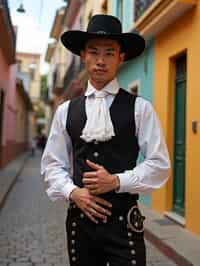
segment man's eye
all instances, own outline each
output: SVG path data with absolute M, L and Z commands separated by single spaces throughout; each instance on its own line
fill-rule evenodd
M 111 52 L 107 52 L 106 55 L 112 56 L 115 55 Z

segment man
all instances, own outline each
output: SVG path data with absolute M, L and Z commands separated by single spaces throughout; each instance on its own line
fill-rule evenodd
M 68 250 L 71 265 L 86 266 L 106 266 L 108 262 L 110 266 L 146 265 L 145 245 L 143 235 L 143 222 L 144 218 L 139 211 L 137 203 L 139 193 L 148 193 L 161 187 L 166 181 L 169 175 L 170 164 L 167 150 L 158 119 L 151 104 L 142 98 L 134 96 L 119 87 L 116 78 L 117 67 L 124 61 L 128 61 L 141 54 L 145 47 L 145 40 L 140 36 L 133 33 L 122 33 L 120 21 L 115 17 L 107 15 L 96 15 L 91 18 L 86 32 L 80 31 L 66 31 L 61 38 L 62 42 L 67 49 L 80 56 L 84 62 L 89 78 L 87 89 L 84 95 L 75 99 L 66 102 L 59 106 L 55 115 L 45 151 L 42 160 L 42 172 L 48 185 L 47 193 L 52 200 L 65 199 L 70 202 L 66 224 L 68 240 Z M 144 162 L 136 166 L 136 162 L 139 149 L 145 157 Z M 73 174 L 70 166 L 71 158 L 73 162 Z

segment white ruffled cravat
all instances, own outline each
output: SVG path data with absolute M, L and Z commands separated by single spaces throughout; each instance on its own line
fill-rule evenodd
M 108 106 L 105 98 L 107 94 L 107 92 L 103 91 L 98 91 L 96 90 L 94 94 L 95 99 L 94 100 L 91 105 L 91 111 L 88 115 L 86 123 L 84 128 L 82 132 L 81 138 L 85 140 L 86 142 L 90 142 L 94 140 L 99 141 L 105 141 L 111 139 L 114 135 L 115 137 L 114 129 L 112 123 Z

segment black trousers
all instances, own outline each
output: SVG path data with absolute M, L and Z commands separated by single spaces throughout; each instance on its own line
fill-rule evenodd
M 109 217 L 106 224 L 101 221 L 97 224 L 95 224 L 88 219 L 74 204 L 69 207 L 66 224 L 68 247 L 68 252 L 71 266 L 127 266 L 131 265 L 142 266 L 146 266 L 146 254 L 143 229 L 143 219 L 137 220 L 138 214 L 137 205 L 134 203 L 133 211 L 129 217 L 130 218 L 136 217 L 136 220 L 132 219 L 133 227 L 127 217 L 128 212 L 133 206 L 127 206 L 113 211 L 111 217 Z

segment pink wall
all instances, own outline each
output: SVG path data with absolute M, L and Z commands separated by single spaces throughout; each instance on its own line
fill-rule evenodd
M 16 65 L 11 65 L 9 69 L 9 77 L 7 94 L 5 99 L 6 107 L 5 109 L 6 111 L 4 115 L 5 129 L 6 132 L 4 132 L 8 141 L 15 141 L 16 139 L 16 119 L 17 115 L 16 102 Z
M 8 91 L 9 85 L 9 66 L 8 66 L 4 57 L 0 48 L 0 74 L 1 72 L 0 79 L 0 89 L 3 90 L 4 94 L 4 110 L 3 125 L 3 129 L 2 144 L 5 145 L 6 145 L 6 138 L 7 126 L 6 119 L 7 109 L 6 104 Z
M 7 66 L 9 65 L 7 65 L 4 57 L 1 50 L 0 51 L 0 74 L 1 72 L 0 79 L 0 85 L 1 89 L 3 89 L 5 97 L 4 100 L 4 107 L 3 128 L 3 139 L 2 144 L 5 145 L 7 140 L 15 140 L 16 117 L 16 65 Z
M 9 161 L 14 158 L 16 153 L 15 149 L 15 145 L 16 133 L 16 114 L 17 116 L 16 107 L 16 64 L 12 65 L 9 66 L 3 54 L 1 48 L 0 50 L 0 89 L 3 90 L 4 94 L 4 107 L 2 130 L 2 141 L 1 146 L 2 144 L 1 160 L 1 164 L 4 165 Z

